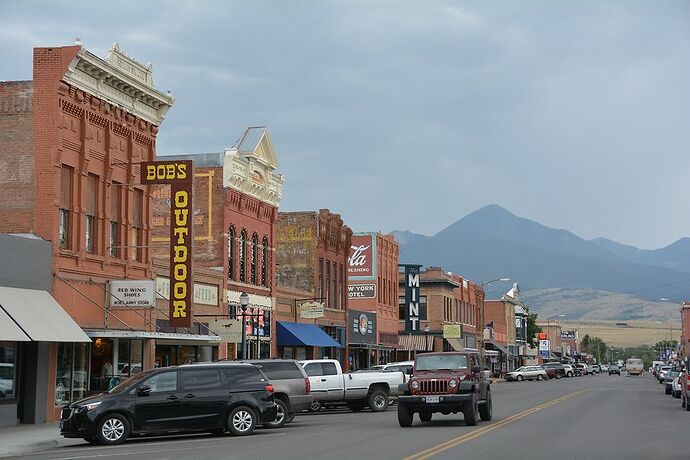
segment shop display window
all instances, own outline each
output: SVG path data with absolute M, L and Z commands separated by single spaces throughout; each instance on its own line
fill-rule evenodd
M 89 369 L 88 365 L 90 357 L 90 344 L 86 343 L 59 343 L 58 348 L 55 386 L 55 405 L 59 406 L 84 398 L 87 391 L 87 385 L 89 381 Z
M 12 342 L 0 341 L 0 399 L 12 398 L 16 396 L 15 384 L 16 380 L 16 343 Z

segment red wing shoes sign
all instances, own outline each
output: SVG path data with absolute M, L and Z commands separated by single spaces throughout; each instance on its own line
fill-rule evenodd
M 353 234 L 350 252 L 348 260 L 348 278 L 351 280 L 375 280 L 377 275 L 376 270 L 376 234 L 367 233 L 363 234 Z

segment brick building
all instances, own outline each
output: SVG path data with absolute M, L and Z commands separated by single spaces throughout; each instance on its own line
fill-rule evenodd
M 273 339 L 275 327 L 274 308 L 274 277 L 275 269 L 274 246 L 277 212 L 282 194 L 283 176 L 277 173 L 278 161 L 267 127 L 251 127 L 245 131 L 235 145 L 220 153 L 165 156 L 161 159 L 192 160 L 195 168 L 194 203 L 194 268 L 195 288 L 194 315 L 196 322 L 192 329 L 209 332 L 209 326 L 220 335 L 233 321 L 239 329 L 241 310 L 238 306 L 242 291 L 249 294 L 246 330 L 248 341 L 248 356 L 265 358 L 277 356 Z M 169 208 L 170 186 L 153 186 L 153 243 L 166 243 L 169 239 L 170 213 Z M 169 342 L 159 348 L 157 358 L 170 357 L 170 364 L 176 364 L 185 357 L 197 360 L 207 357 L 194 355 L 193 345 Z M 168 285 L 169 257 L 167 247 L 154 250 L 154 269 L 159 284 Z M 232 359 L 242 355 L 241 342 L 235 333 L 234 338 L 224 337 L 217 356 Z M 160 325 L 167 328 L 166 299 L 159 299 Z
M 413 356 L 415 352 L 430 351 L 448 351 L 466 348 L 477 348 L 479 339 L 477 331 L 481 330 L 482 307 L 484 298 L 484 292 L 481 286 L 453 273 L 444 271 L 441 267 L 430 267 L 420 273 L 420 333 L 415 335 L 406 333 L 404 329 L 405 308 L 404 301 L 404 278 L 402 273 L 398 274 L 399 286 L 399 336 L 398 359 L 406 359 Z
M 348 264 L 348 297 L 350 310 L 348 324 L 349 347 L 355 369 L 368 367 L 372 364 L 386 363 L 395 360 L 394 351 L 398 346 L 397 276 L 399 257 L 399 245 L 393 236 L 379 233 L 357 233 L 353 235 Z M 369 337 L 368 331 L 360 330 L 359 325 L 362 314 L 376 327 L 372 327 L 373 335 Z
M 352 239 L 352 230 L 345 224 L 340 216 L 325 209 L 317 211 L 278 213 L 276 258 L 277 336 L 278 356 L 289 357 L 297 359 L 327 357 L 340 360 L 343 366 L 347 368 L 346 337 L 348 300 L 347 295 L 347 262 Z
M 158 128 L 173 102 L 173 97 L 157 90 L 153 84 L 151 66 L 141 64 L 124 54 L 115 43 L 105 59 L 96 56 L 80 46 L 34 48 L 32 82 L 0 82 L 0 169 L 5 173 L 0 189 L 4 199 L 0 205 L 0 233 L 32 233 L 52 244 L 52 294 L 59 304 L 94 341 L 90 343 L 51 343 L 48 353 L 47 420 L 56 420 L 63 404 L 103 388 L 114 377 L 129 375 L 135 367 L 151 367 L 153 358 L 153 341 L 147 334 L 157 332 L 151 309 L 109 308 L 109 281 L 151 279 L 153 274 L 150 251 L 149 192 L 148 187 L 138 185 L 139 169 L 137 163 L 155 159 Z
M 681 314 L 681 333 L 679 346 L 683 358 L 690 357 L 690 302 L 683 302 L 680 312 Z
M 506 294 L 499 300 L 486 300 L 484 304 L 484 321 L 486 325 L 484 332 L 485 354 L 490 357 L 494 356 L 497 358 L 491 358 L 489 364 L 495 374 L 501 374 L 514 370 L 519 364 L 519 356 L 517 344 L 516 311 L 516 298 Z
M 546 321 L 538 321 L 536 325 L 542 328 L 542 333 L 546 333 L 547 340 L 549 340 L 549 350 L 552 356 L 553 357 L 560 358 L 563 353 L 562 338 L 561 340 L 562 330 L 559 320 L 548 320 Z

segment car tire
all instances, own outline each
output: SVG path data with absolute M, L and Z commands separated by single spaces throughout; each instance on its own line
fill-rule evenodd
M 432 412 L 420 412 L 419 415 L 421 421 L 424 422 L 430 422 L 432 418 Z
M 361 412 L 364 408 L 366 405 L 365 403 L 360 401 L 355 401 L 357 402 L 351 402 L 347 404 L 348 408 L 353 412 Z
M 97 438 L 99 443 L 105 445 L 115 445 L 120 444 L 126 440 L 130 432 L 130 424 L 126 417 L 117 413 L 111 413 L 102 417 L 97 426 Z
M 686 400 L 681 394 L 681 407 L 684 408 L 686 407 Z
M 371 392 L 368 398 L 368 404 L 372 412 L 380 412 L 385 411 L 388 407 L 389 402 L 387 393 L 380 389 L 376 389 Z
M 537 380 L 540 381 L 544 380 L 543 379 L 543 376 L 540 374 L 537 375 Z
M 491 394 L 490 390 L 487 390 L 486 400 L 481 404 L 479 405 L 478 409 L 480 417 L 482 421 L 490 421 L 492 418 L 492 401 Z
M 567 375 L 567 377 L 571 378 L 572 376 L 573 378 L 573 374 L 572 372 L 568 372 Z
M 309 409 L 310 412 L 316 412 L 320 411 L 323 407 L 323 406 L 321 402 L 317 400 L 313 400 Z
M 286 423 L 292 423 L 294 420 L 296 416 L 296 413 L 292 412 L 294 413 L 289 414 L 286 420 Z
M 518 375 L 516 378 L 517 381 L 519 382 L 523 381 L 523 377 L 522 375 Z
M 690 400 L 689 402 L 686 396 L 685 401 L 685 407 L 686 411 L 690 411 Z
M 477 426 L 479 419 L 477 398 L 475 393 L 473 393 L 469 402 L 465 403 L 463 409 L 463 413 L 465 425 L 470 426 Z
M 400 427 L 411 427 L 413 420 L 413 412 L 410 411 L 406 405 L 399 403 L 397 408 L 398 420 Z
M 671 393 L 671 389 L 667 387 L 665 387 L 665 393 L 666 395 L 670 395 Z
M 560 379 L 561 377 L 561 375 L 557 373 L 556 373 L 555 377 L 556 379 Z
M 245 406 L 238 406 L 231 410 L 228 416 L 227 425 L 228 430 L 235 436 L 241 436 L 250 435 L 255 430 L 258 418 L 254 410 Z
M 277 407 L 277 413 L 276 420 L 272 422 L 265 423 L 263 426 L 271 429 L 283 427 L 287 421 L 289 410 L 287 403 L 280 399 L 275 399 L 275 403 Z

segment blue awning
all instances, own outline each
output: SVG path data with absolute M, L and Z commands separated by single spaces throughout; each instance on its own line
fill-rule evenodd
M 276 322 L 277 342 L 277 346 L 308 346 L 345 348 L 317 326 L 312 324 L 278 321 Z

